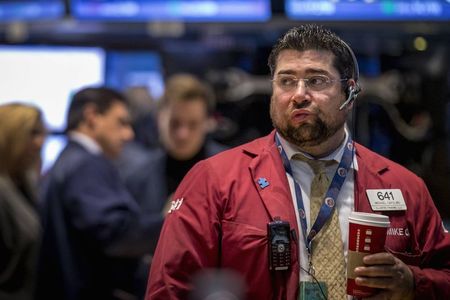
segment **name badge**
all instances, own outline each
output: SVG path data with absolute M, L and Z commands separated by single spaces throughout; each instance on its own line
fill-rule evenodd
M 368 189 L 366 191 L 372 210 L 377 211 L 397 211 L 406 210 L 406 205 L 402 193 L 400 189 Z

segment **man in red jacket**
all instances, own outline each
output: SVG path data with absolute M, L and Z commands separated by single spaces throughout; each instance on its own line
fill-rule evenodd
M 163 228 L 152 265 L 147 291 L 146 299 L 186 299 L 198 286 L 192 281 L 193 275 L 207 268 L 230 269 L 241 275 L 246 287 L 246 299 L 311 299 L 312 293 L 319 299 L 345 299 L 345 271 L 336 272 L 333 280 L 315 264 L 314 256 L 321 243 L 331 250 L 336 245 L 340 254 L 324 262 L 331 265 L 341 258 L 342 264 L 346 265 L 348 248 L 348 217 L 351 211 L 378 213 L 389 216 L 390 224 L 384 252 L 363 257 L 364 266 L 352 269 L 357 285 L 376 288 L 376 293 L 369 299 L 450 299 L 450 237 L 442 225 L 442 221 L 422 180 L 408 170 L 352 141 L 345 124 L 359 90 L 357 62 L 349 46 L 333 33 L 316 25 L 306 25 L 289 30 L 275 45 L 269 58 L 269 64 L 273 81 L 273 94 L 271 102 L 271 116 L 275 130 L 267 136 L 222 153 L 199 163 L 187 174 L 175 193 L 173 203 Z M 325 174 L 333 179 L 316 219 L 310 217 L 310 198 L 309 194 L 315 174 L 309 164 L 295 158 L 301 155 L 313 160 L 333 161 L 326 167 Z M 401 200 L 390 206 L 377 202 L 370 193 L 365 192 L 370 189 L 394 194 Z M 318 237 L 330 230 L 333 213 L 337 219 L 339 245 Z

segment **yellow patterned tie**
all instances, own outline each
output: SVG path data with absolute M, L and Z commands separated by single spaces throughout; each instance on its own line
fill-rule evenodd
M 328 221 L 313 240 L 312 247 L 312 263 L 315 270 L 315 276 L 317 280 L 326 282 L 328 290 L 328 300 L 342 300 L 347 299 L 346 290 L 346 281 L 344 251 L 337 209 L 334 209 L 331 216 Z M 312 168 L 315 175 L 311 183 L 310 200 L 310 227 L 314 224 L 321 206 L 327 190 L 330 184 L 330 180 L 326 174 L 326 167 L 335 163 L 335 161 L 324 161 L 308 159 L 302 155 L 298 154 L 292 158 L 304 161 Z

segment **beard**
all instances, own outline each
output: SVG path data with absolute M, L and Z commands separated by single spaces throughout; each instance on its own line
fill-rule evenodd
M 326 141 L 336 133 L 340 129 L 344 126 L 345 120 L 341 121 L 337 119 L 327 120 L 321 118 L 321 110 L 316 111 L 316 114 L 310 123 L 303 123 L 296 126 L 290 123 L 287 117 L 283 120 L 283 114 L 276 110 L 273 99 L 272 98 L 270 109 L 270 114 L 273 126 L 284 139 L 300 148 L 316 146 L 321 144 Z

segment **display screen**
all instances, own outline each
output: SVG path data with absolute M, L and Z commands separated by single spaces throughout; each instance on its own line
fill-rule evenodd
M 0 46 L 0 104 L 18 101 L 33 104 L 41 108 L 49 131 L 64 131 L 66 124 L 66 113 L 71 96 L 82 87 L 100 85 L 104 83 L 104 65 L 105 55 L 103 50 L 99 48 L 65 47 L 13 46 Z
M 38 20 L 57 19 L 63 17 L 65 11 L 64 0 L 32 0 L 34 1 L 26 0 L 6 0 L 0 0 L 0 21 L 23 20 L 25 21 L 30 20 Z
M 106 55 L 106 60 L 105 83 L 106 85 L 122 91 L 135 87 L 145 87 L 153 98 L 157 99 L 162 95 L 164 87 L 164 82 L 162 64 L 161 59 L 158 53 L 150 51 L 109 51 Z
M 153 20 L 158 21 L 188 21 L 197 22 L 208 21 L 212 22 L 219 21 L 227 22 L 242 21 L 267 21 L 271 16 L 271 7 L 270 0 L 71 0 L 71 7 L 72 15 L 78 19 L 103 20 L 149 21 Z
M 331 20 L 354 21 L 363 21 L 367 20 L 380 21 L 424 21 L 428 20 L 441 21 L 445 21 L 450 20 L 450 0 L 388 0 L 348 0 L 336 1 L 330 0 L 326 1 L 322 0 L 286 0 L 285 5 L 286 14 L 289 18 L 299 20 L 320 20 L 327 21 Z
M 67 137 L 62 134 L 55 135 L 57 134 L 49 134 L 46 138 L 41 151 L 42 163 L 41 172 L 46 173 L 52 166 L 66 145 L 67 143 Z

